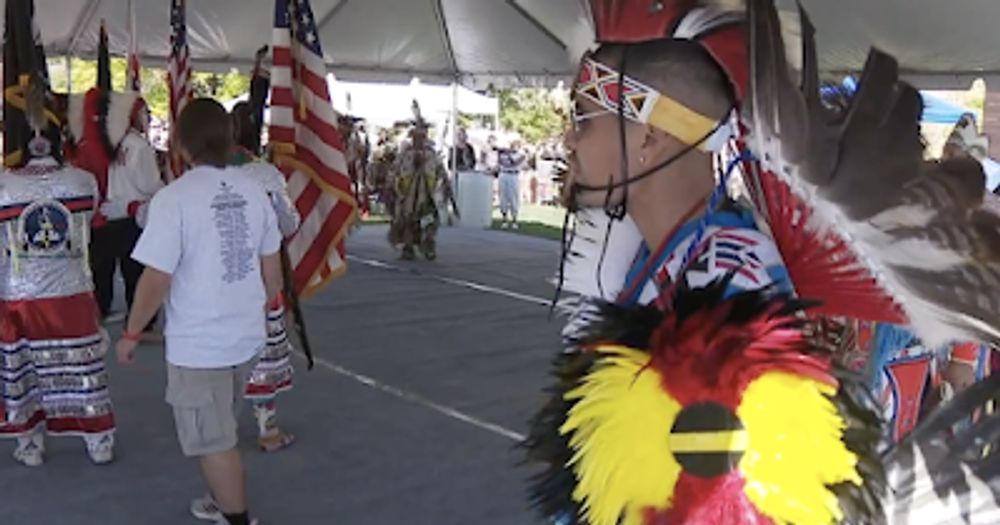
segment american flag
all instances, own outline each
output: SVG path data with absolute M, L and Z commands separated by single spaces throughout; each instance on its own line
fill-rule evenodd
M 300 229 L 288 240 L 287 249 L 293 272 L 293 285 L 300 295 L 309 296 L 346 270 L 344 240 L 357 206 L 351 191 L 342 138 L 337 128 L 338 116 L 332 106 L 325 77 L 326 69 L 312 11 L 307 0 L 276 0 L 275 23 L 273 38 L 273 59 L 270 126 L 269 135 L 275 163 L 287 178 L 290 195 L 303 219 Z
M 170 92 L 170 121 L 172 126 L 176 123 L 180 114 L 187 102 L 191 99 L 192 93 L 190 82 L 191 74 L 185 17 L 186 5 L 185 0 L 172 0 L 171 7 L 171 51 L 168 62 L 168 84 Z M 173 148 L 169 156 L 169 178 L 172 179 L 180 176 L 183 172 L 182 160 L 177 152 Z
M 127 62 L 127 69 L 126 88 L 133 91 L 137 92 L 141 91 L 140 64 L 138 53 L 138 41 L 136 33 L 136 20 L 134 0 L 129 0 L 128 6 L 129 12 L 129 42 Z

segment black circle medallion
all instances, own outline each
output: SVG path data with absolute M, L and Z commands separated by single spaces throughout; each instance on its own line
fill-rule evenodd
M 724 405 L 713 402 L 703 402 L 686 407 L 679 414 L 671 430 L 669 441 L 673 455 L 684 471 L 701 478 L 710 478 L 728 473 L 737 466 L 746 449 L 746 432 L 742 423 L 734 412 Z

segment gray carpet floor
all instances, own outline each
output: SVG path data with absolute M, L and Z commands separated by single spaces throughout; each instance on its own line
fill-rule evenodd
M 528 418 L 541 402 L 550 357 L 558 350 L 558 321 L 550 321 L 546 305 L 559 252 L 557 243 L 500 232 L 451 228 L 441 229 L 438 261 L 400 262 L 385 243 L 385 226 L 367 226 L 355 232 L 348 244 L 351 257 L 348 274 L 305 303 L 305 314 L 319 364 L 309 373 L 300 358 L 294 390 L 280 397 L 280 422 L 299 438 L 293 448 L 268 456 L 253 449 L 254 431 L 248 410 L 244 412 L 242 433 L 252 509 L 265 525 L 360 524 L 532 524 L 541 522 L 526 505 L 525 480 L 532 472 L 521 465 L 516 438 L 525 432 Z M 9 456 L 13 443 L 0 442 L 0 524 L 34 524 L 171 525 L 198 522 L 187 514 L 188 501 L 203 490 L 195 463 L 181 457 L 168 408 L 162 399 L 165 379 L 161 346 L 146 345 L 133 368 L 119 367 L 109 355 L 113 394 L 119 423 L 117 461 L 106 467 L 91 466 L 78 439 L 50 439 L 47 464 L 35 470 L 19 466 Z

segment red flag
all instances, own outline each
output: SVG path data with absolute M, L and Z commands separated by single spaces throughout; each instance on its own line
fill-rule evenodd
M 292 268 L 295 289 L 304 297 L 314 293 L 346 270 L 344 241 L 357 206 L 353 196 L 344 153 L 343 140 L 337 128 L 338 116 L 332 106 L 325 77 L 326 69 L 313 15 L 307 0 L 276 0 L 271 101 L 271 117 L 269 135 L 275 163 L 286 176 L 290 193 L 302 218 L 302 226 L 288 241 L 287 247 Z

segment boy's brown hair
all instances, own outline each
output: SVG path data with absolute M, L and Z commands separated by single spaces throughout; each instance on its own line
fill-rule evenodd
M 192 100 L 184 107 L 177 121 L 176 139 L 187 154 L 193 164 L 203 164 L 221 168 L 227 166 L 233 143 L 232 123 L 229 115 L 220 103 L 210 98 L 197 98 Z

